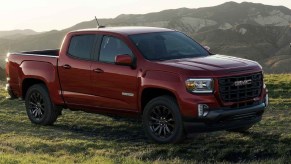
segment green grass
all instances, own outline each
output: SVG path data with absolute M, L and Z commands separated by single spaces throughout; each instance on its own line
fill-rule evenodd
M 6 79 L 5 74 L 5 70 L 1 68 L 1 65 L 0 68 L 0 81 L 3 80 L 5 80 Z
M 271 99 L 271 104 L 264 115 L 263 120 L 252 128 L 248 133 L 240 134 L 221 131 L 217 132 L 198 134 L 193 137 L 187 139 L 184 143 L 176 145 L 169 144 L 163 145 L 155 144 L 149 141 L 144 135 L 140 122 L 129 119 L 119 119 L 93 114 L 64 110 L 63 114 L 53 126 L 39 126 L 31 124 L 27 118 L 23 102 L 16 100 L 9 100 L 5 99 L 4 82 L 0 83 L 1 88 L 0 93 L 0 163 L 112 163 L 214 163 L 216 162 L 227 163 L 239 162 L 244 163 L 287 163 L 291 161 L 291 81 L 291 75 L 285 74 L 283 75 L 266 75 L 266 81 Z

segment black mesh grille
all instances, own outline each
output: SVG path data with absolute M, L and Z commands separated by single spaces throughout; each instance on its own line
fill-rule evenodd
M 218 79 L 219 85 L 219 91 L 222 101 L 227 102 L 237 102 L 252 99 L 261 95 L 263 82 L 263 78 L 262 73 L 254 73 L 256 74 L 251 74 L 240 76 L 236 76 L 220 78 Z

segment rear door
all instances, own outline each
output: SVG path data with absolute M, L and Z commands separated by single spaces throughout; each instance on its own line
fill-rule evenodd
M 91 81 L 90 77 L 92 61 L 92 54 L 94 50 L 98 36 L 94 34 L 88 34 L 84 35 L 77 35 L 71 36 L 67 50 L 60 58 L 58 65 L 59 69 L 59 76 L 63 94 L 65 102 L 68 106 L 73 108 L 80 106 L 87 105 L 91 98 Z
M 134 59 L 134 54 L 127 44 L 122 39 L 115 36 L 105 35 L 102 39 L 99 49 L 98 57 L 97 61 L 93 62 L 91 68 L 92 84 L 92 94 L 96 96 L 96 103 L 98 102 L 101 107 L 115 109 L 120 109 L 130 111 L 135 111 L 137 108 L 137 99 L 138 95 L 137 92 L 138 88 L 137 69 L 134 69 L 128 66 L 115 65 L 115 56 L 123 54 L 127 54 L 132 56 Z

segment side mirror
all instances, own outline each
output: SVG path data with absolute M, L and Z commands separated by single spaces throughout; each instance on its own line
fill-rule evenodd
M 117 65 L 132 66 L 133 64 L 133 60 L 131 56 L 126 54 L 121 54 L 123 55 L 117 55 L 115 58 L 115 64 Z
M 210 51 L 210 47 L 208 46 L 204 46 L 204 48 L 208 51 Z

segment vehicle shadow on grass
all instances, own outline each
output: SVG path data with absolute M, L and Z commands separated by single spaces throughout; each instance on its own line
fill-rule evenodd
M 52 128 L 60 130 L 66 130 L 73 133 L 78 134 L 85 137 L 90 137 L 99 139 L 104 140 L 117 141 L 121 141 L 125 143 L 129 143 L 140 142 L 144 141 L 147 139 L 144 134 L 141 124 L 141 122 L 133 119 L 115 118 L 115 122 L 118 122 L 122 124 L 116 125 L 111 125 L 100 123 L 95 123 L 90 126 L 77 124 L 57 124 L 53 126 L 52 127 Z
M 128 150 L 132 149 L 133 152 L 142 151 L 137 157 L 142 160 L 147 161 L 154 161 L 158 159 L 163 160 L 173 159 L 202 161 L 213 162 L 236 162 L 247 161 L 280 160 L 286 161 L 290 160 L 291 150 L 289 147 L 291 140 L 287 138 L 281 138 L 281 134 L 275 134 L 258 131 L 258 132 L 251 129 L 250 132 L 242 133 L 219 132 L 205 133 L 198 134 L 186 139 L 183 143 L 174 145 L 172 144 L 156 144 L 148 140 L 145 136 L 140 122 L 133 120 L 121 119 L 116 121 L 126 124 L 112 126 L 101 124 L 93 124 L 92 126 L 84 125 L 72 125 L 59 123 L 49 128 L 59 131 L 65 131 L 78 136 L 79 139 L 93 141 L 102 140 L 101 144 L 82 145 L 78 144 L 70 144 L 62 145 L 62 149 L 73 154 L 74 153 L 81 153 L 89 148 L 96 149 L 119 149 L 118 147 L 122 145 Z M 114 145 L 106 144 L 107 141 L 113 142 Z M 143 152 L 146 147 L 150 151 Z M 70 135 L 65 135 L 66 138 L 70 138 Z M 73 135 L 71 139 L 75 139 Z

